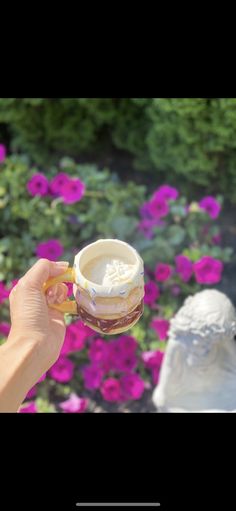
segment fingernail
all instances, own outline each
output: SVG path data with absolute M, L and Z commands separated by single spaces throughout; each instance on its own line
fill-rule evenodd
M 54 264 L 58 265 L 56 266 L 67 267 L 69 266 L 69 262 L 65 261 L 59 261 Z

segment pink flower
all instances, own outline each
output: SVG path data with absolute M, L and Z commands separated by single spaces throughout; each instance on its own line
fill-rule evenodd
M 179 194 L 178 190 L 175 188 L 168 185 L 161 185 L 154 194 L 155 197 L 157 197 L 161 198 L 165 200 L 175 200 L 178 198 Z
M 50 260 L 55 261 L 62 255 L 63 251 L 64 250 L 62 245 L 58 240 L 52 239 L 45 242 L 43 242 L 39 244 L 36 248 L 36 255 L 41 258 L 45 258 Z
M 176 265 L 176 270 L 184 282 L 188 282 L 190 279 L 192 275 L 193 271 L 193 265 L 190 259 L 186 256 L 182 255 L 178 255 L 175 259 Z
M 151 216 L 158 219 L 165 216 L 169 213 L 169 207 L 167 203 L 163 198 L 156 195 L 157 196 L 153 196 L 149 203 L 149 211 Z
M 68 175 L 62 172 L 60 173 L 59 173 L 51 180 L 50 185 L 50 192 L 54 195 L 61 195 L 65 186 L 69 181 L 70 183 L 70 179 Z
M 160 368 L 158 367 L 153 367 L 151 370 L 152 377 L 152 381 L 154 385 L 158 385 L 157 384 L 159 381 L 160 372 Z
M 170 265 L 164 263 L 160 263 L 156 265 L 155 272 L 155 277 L 157 281 L 163 282 L 169 279 L 172 273 L 172 269 Z
M 6 300 L 9 296 L 10 292 L 7 288 L 4 283 L 0 281 L 0 303 L 1 303 Z
M 2 334 L 6 337 L 7 337 L 10 331 L 10 324 L 6 322 L 1 322 L 0 325 L 0 334 Z
M 140 208 L 140 214 L 143 219 L 150 219 L 150 212 L 149 208 L 150 204 L 149 202 L 144 202 Z
M 221 276 L 223 268 L 223 264 L 221 261 L 210 256 L 203 256 L 199 261 L 195 262 L 193 266 L 195 277 L 197 282 L 203 284 L 213 284 L 217 283 L 221 280 Z
M 141 357 L 146 367 L 151 370 L 153 384 L 155 385 L 158 383 L 159 379 L 159 375 L 162 363 L 163 361 L 164 353 L 158 350 L 156 351 L 147 351 L 142 353 Z
M 127 373 L 133 370 L 137 365 L 137 358 L 135 354 L 133 353 L 124 353 L 119 357 L 117 359 L 116 364 L 116 368 L 118 371 Z
M 138 347 L 138 344 L 136 340 L 133 336 L 129 335 L 123 335 L 119 337 L 119 343 L 122 350 L 127 354 L 131 354 L 135 353 Z
M 59 358 L 54 365 L 50 368 L 49 373 L 52 379 L 56 381 L 64 383 L 69 381 L 72 379 L 74 371 L 74 363 L 65 356 L 61 355 L 60 356 Z
M 81 398 L 74 393 L 71 393 L 69 399 L 63 402 L 59 403 L 59 407 L 65 412 L 70 413 L 82 413 L 86 410 L 88 402 L 88 400 L 84 398 Z
M 135 400 L 140 399 L 145 389 L 144 382 L 139 375 L 135 373 L 131 374 L 127 374 L 122 376 L 120 380 L 120 382 L 121 388 L 125 398 L 127 399 L 131 399 Z
M 47 373 L 44 373 L 39 379 L 37 383 L 39 383 L 45 380 L 47 375 Z
M 85 185 L 80 179 L 76 178 L 77 179 L 71 179 L 66 183 L 61 191 L 61 194 L 64 200 L 64 203 L 68 204 L 72 204 L 81 200 L 85 192 Z
M 40 195 L 38 196 L 43 196 L 47 195 L 49 187 L 48 181 L 44 174 L 40 173 L 35 173 L 28 182 L 27 185 L 28 192 L 33 196 Z
M 212 219 L 216 219 L 218 216 L 220 212 L 221 208 L 221 206 L 215 198 L 211 196 L 207 196 L 203 198 L 199 203 L 200 208 L 205 210 Z
M 168 331 L 170 324 L 171 323 L 167 320 L 160 318 L 155 318 L 157 319 L 153 319 L 150 326 L 154 329 L 157 335 L 158 337 L 159 335 L 160 340 L 165 340 L 167 337 Z
M 114 378 L 110 377 L 102 383 L 101 389 L 101 393 L 104 400 L 111 402 L 115 402 L 120 401 L 121 397 L 121 388 L 120 381 Z
M 212 237 L 212 243 L 215 245 L 219 245 L 221 243 L 222 239 L 221 235 L 219 234 L 215 235 Z
M 1 163 L 5 160 L 6 156 L 6 148 L 4 144 L 0 144 L 0 163 Z
M 107 357 L 108 350 L 108 346 L 106 342 L 102 339 L 98 338 L 93 341 L 91 345 L 88 353 L 90 360 L 94 363 L 100 363 L 104 361 Z
M 31 399 L 31 398 L 35 397 L 37 391 L 36 390 L 36 384 L 35 386 L 31 388 L 28 392 L 26 396 L 27 399 Z
M 67 296 L 71 296 L 73 293 L 73 284 L 71 283 L 66 283 L 68 290 Z
M 78 351 L 80 351 L 84 348 L 87 336 L 87 335 L 86 331 L 75 323 L 73 323 L 68 326 L 67 326 L 65 338 L 63 346 L 61 352 L 62 355 L 64 355 Z
M 153 235 L 154 235 L 153 230 L 154 227 L 161 226 L 165 225 L 164 221 L 156 219 L 144 219 L 139 222 L 138 226 L 137 226 L 139 231 L 143 233 L 144 236 L 148 239 L 152 239 Z
M 95 365 L 86 366 L 83 368 L 82 373 L 84 380 L 84 385 L 86 389 L 96 389 L 100 387 L 104 373 L 103 369 L 98 366 L 94 364 Z
M 33 402 L 28 402 L 26 406 L 22 406 L 19 411 L 21 413 L 37 413 L 37 409 L 36 404 L 32 401 Z
M 160 292 L 159 288 L 155 282 L 151 281 L 149 281 L 149 282 L 145 284 L 144 289 L 145 289 L 144 302 L 145 303 L 149 305 L 153 304 L 159 297 L 160 296 Z

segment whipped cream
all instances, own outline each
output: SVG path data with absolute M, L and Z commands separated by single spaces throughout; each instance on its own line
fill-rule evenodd
M 83 273 L 84 277 L 93 282 L 100 285 L 106 286 L 110 286 L 124 283 L 131 279 L 134 272 L 134 265 L 127 263 L 124 259 L 113 257 L 106 257 L 97 257 L 91 260 L 83 269 Z

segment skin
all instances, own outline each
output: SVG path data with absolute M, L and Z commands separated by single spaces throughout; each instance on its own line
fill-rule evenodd
M 68 266 L 68 262 L 53 262 L 46 259 L 40 259 L 18 282 L 11 292 L 9 299 L 10 303 L 11 329 L 7 341 L 0 348 L 0 412 L 17 412 L 28 392 L 38 381 L 41 376 L 55 363 L 59 356 L 65 338 L 65 325 L 63 313 L 49 307 L 50 303 L 62 303 L 67 297 L 67 286 L 63 284 L 57 284 L 49 289 L 45 295 L 41 288 L 48 278 L 57 276 L 65 272 Z

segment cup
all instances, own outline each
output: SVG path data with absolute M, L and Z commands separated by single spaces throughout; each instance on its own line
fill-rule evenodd
M 143 261 L 137 251 L 126 242 L 115 239 L 101 239 L 83 248 L 75 257 L 73 268 L 69 268 L 65 273 L 57 277 L 49 279 L 44 285 L 44 291 L 58 282 L 73 282 L 73 292 L 75 300 L 67 300 L 60 304 L 52 304 L 49 306 L 65 313 L 75 314 L 79 316 L 84 323 L 97 332 L 109 335 L 121 333 L 132 327 L 139 319 L 143 312 L 144 282 L 144 268 Z

